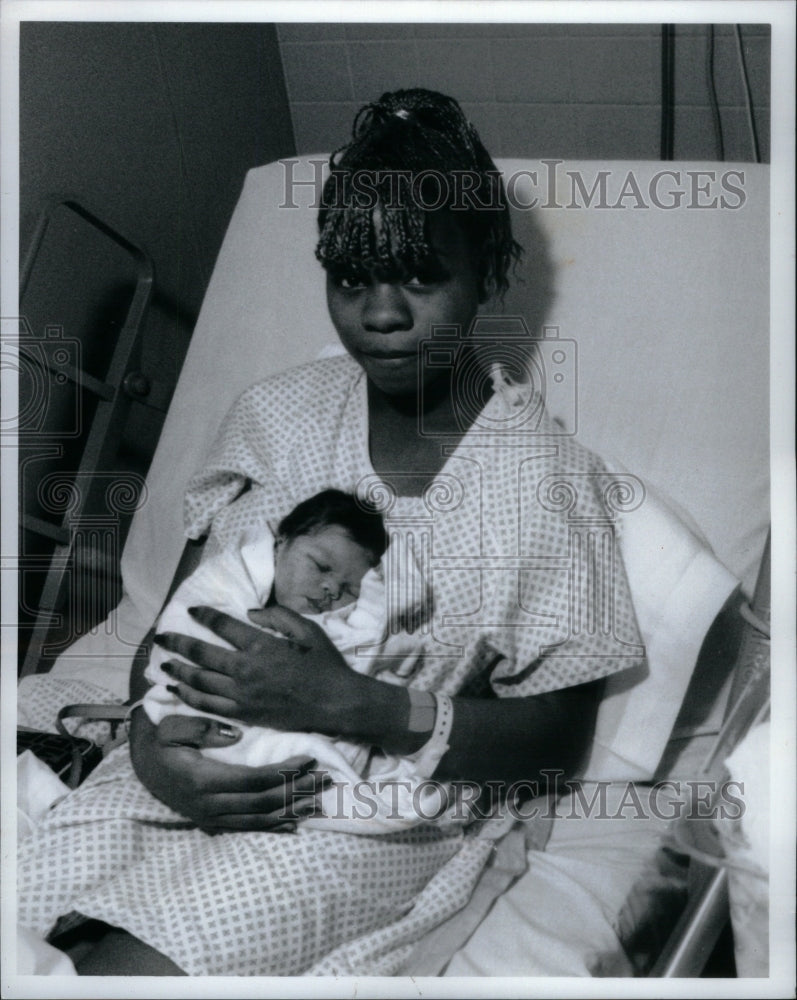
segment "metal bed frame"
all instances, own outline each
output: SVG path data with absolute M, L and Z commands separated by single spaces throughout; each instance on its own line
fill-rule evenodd
M 54 651 L 46 644 L 52 629 L 62 623 L 66 583 L 70 573 L 76 573 L 78 559 L 91 566 L 115 557 L 118 546 L 119 506 L 108 515 L 108 501 L 118 477 L 111 483 L 97 471 L 110 468 L 118 449 L 132 401 L 166 410 L 171 392 L 153 392 L 153 386 L 140 370 L 142 324 L 154 287 L 154 266 L 148 254 L 73 199 L 50 202 L 40 218 L 21 275 L 20 365 L 29 365 L 47 379 L 73 383 L 78 392 L 87 392 L 98 400 L 91 426 L 83 430 L 85 442 L 78 468 L 74 471 L 65 509 L 58 524 L 21 509 L 19 527 L 53 543 L 27 649 L 20 671 L 21 676 L 39 671 L 42 660 Z M 128 256 L 136 272 L 135 286 L 104 377 L 100 379 L 74 364 L 58 348 L 53 336 L 58 328 L 47 327 L 44 338 L 35 335 L 24 317 L 25 297 L 46 236 L 61 216 L 73 224 L 85 224 Z M 82 574 L 89 592 L 82 595 L 84 607 L 99 604 L 105 596 L 96 592 L 105 583 L 90 571 Z M 19 445 L 41 443 L 49 438 L 46 430 L 26 428 L 23 421 L 19 427 Z M 20 554 L 20 570 L 42 570 L 42 557 Z M 64 446 L 53 442 L 49 454 L 60 456 Z M 122 498 L 127 507 L 136 500 L 129 495 Z M 128 482 L 124 487 L 135 489 L 137 484 Z
M 720 781 L 724 774 L 723 761 L 744 736 L 769 714 L 770 700 L 771 537 L 768 537 L 751 606 L 741 605 L 745 624 L 723 724 L 713 747 L 702 768 L 702 776 Z M 664 949 L 648 974 L 651 978 L 674 978 L 700 975 L 730 919 L 730 905 L 727 869 L 720 862 L 715 868 L 692 857 L 690 861 L 691 889 L 687 905 L 671 934 Z

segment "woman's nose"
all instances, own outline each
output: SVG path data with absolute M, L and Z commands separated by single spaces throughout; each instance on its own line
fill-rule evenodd
M 326 579 L 323 584 L 323 589 L 325 593 L 332 602 L 337 601 L 340 596 L 342 587 L 340 583 L 332 579 Z
M 362 320 L 366 330 L 383 333 L 412 329 L 413 318 L 401 286 L 390 283 L 378 283 L 374 282 L 367 290 Z

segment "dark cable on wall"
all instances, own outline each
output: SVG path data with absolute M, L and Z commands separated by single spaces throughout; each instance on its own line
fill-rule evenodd
M 709 100 L 713 121 L 717 154 L 716 158 L 720 161 L 724 161 L 725 157 L 722 124 L 717 97 L 714 73 L 714 53 L 715 31 L 714 25 L 708 25 L 707 37 L 706 63 Z
M 660 159 L 665 160 L 673 160 L 674 150 L 674 24 L 664 24 L 661 29 L 661 120 Z
M 179 156 L 180 176 L 187 190 L 190 190 L 190 177 L 187 158 L 181 125 L 178 117 L 166 67 L 166 61 L 163 52 L 157 25 L 153 23 L 150 28 L 154 54 L 162 82 L 163 92 L 166 98 Z M 195 251 L 195 260 L 202 277 L 204 288 L 209 283 L 210 275 L 204 256 L 200 251 L 200 243 L 196 225 L 193 224 L 194 214 L 189 212 L 189 228 Z
M 741 72 L 746 104 L 747 118 L 754 158 L 756 164 L 761 162 L 760 150 L 755 122 L 751 91 L 742 44 L 740 25 L 736 24 L 734 29 L 737 51 Z

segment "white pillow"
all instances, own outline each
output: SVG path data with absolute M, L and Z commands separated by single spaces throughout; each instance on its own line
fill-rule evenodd
M 706 632 L 739 581 L 716 559 L 707 544 L 674 511 L 653 488 L 646 484 L 646 498 L 637 510 L 620 515 L 620 546 L 648 663 L 647 674 L 632 669 L 609 677 L 598 715 L 593 750 L 583 776 L 591 780 L 651 780 L 662 755 L 682 703 Z

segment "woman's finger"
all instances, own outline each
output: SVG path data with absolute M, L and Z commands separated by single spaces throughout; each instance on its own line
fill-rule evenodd
M 183 746 L 199 749 L 203 748 L 229 746 L 239 741 L 242 735 L 242 730 L 236 726 L 217 720 L 195 716 L 170 715 L 163 718 L 157 728 L 156 737 L 160 745 L 173 746 Z
M 250 649 L 253 644 L 264 638 L 263 633 L 258 629 L 223 612 L 208 606 L 196 606 L 188 609 L 189 614 L 198 622 L 239 650 Z
M 210 818 L 205 828 L 247 830 L 260 830 L 274 832 L 295 831 L 298 823 L 305 819 L 324 815 L 322 808 L 315 797 L 309 796 L 304 798 L 296 798 L 288 805 L 284 805 L 269 813 L 256 810 L 250 812 L 220 813 Z
M 221 833 L 229 831 L 244 832 L 255 832 L 284 833 L 288 834 L 297 832 L 297 821 L 289 821 L 253 814 L 222 814 L 204 823 L 201 828 L 205 833 Z
M 256 794 L 218 793 L 212 796 L 212 800 L 207 803 L 207 812 L 209 816 L 254 814 L 269 817 L 274 821 L 292 821 L 318 812 L 319 808 L 317 796 L 319 789 L 312 785 L 301 793 L 296 785 L 286 786 L 282 785 Z
M 229 718 L 236 718 L 240 713 L 240 707 L 238 702 L 230 698 L 208 694 L 198 690 L 180 681 L 167 686 L 167 690 L 171 691 L 186 704 L 200 711 Z
M 279 605 L 271 605 L 265 608 L 249 610 L 248 618 L 261 628 L 271 628 L 298 644 L 309 647 L 320 630 L 316 624 L 307 620 L 297 613 Z
M 202 758 L 202 775 L 201 782 L 203 791 L 218 799 L 225 795 L 237 800 L 249 800 L 244 808 L 227 808 L 229 812 L 249 811 L 253 808 L 267 812 L 277 808 L 287 798 L 286 790 L 310 791 L 316 788 L 316 779 L 309 772 L 316 766 L 316 762 L 307 757 L 296 757 L 277 764 L 258 767 L 231 764 L 206 758 Z M 272 792 L 279 799 L 268 807 L 272 800 Z M 257 796 L 262 796 L 260 803 L 255 800 Z
M 227 699 L 234 703 L 238 692 L 236 682 L 228 674 L 199 667 L 182 660 L 171 660 L 161 664 L 161 669 L 176 682 L 181 682 L 198 692 L 204 692 L 205 694 Z M 217 710 L 206 709 L 221 715 Z
M 191 662 L 207 669 L 229 674 L 234 670 L 236 651 L 226 649 L 218 645 L 178 633 L 171 632 L 157 633 L 153 638 L 153 642 L 162 648 L 178 655 Z

